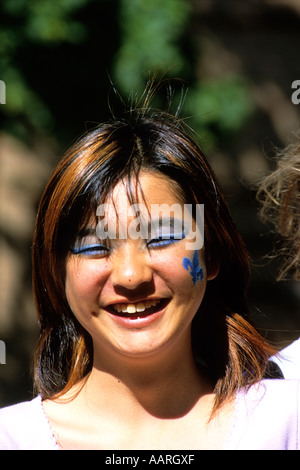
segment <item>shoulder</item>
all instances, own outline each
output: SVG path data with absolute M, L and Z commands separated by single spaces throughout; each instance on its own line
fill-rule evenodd
M 272 357 L 272 360 L 277 363 L 282 371 L 285 378 L 290 379 L 300 379 L 300 338 L 299 338 L 284 349 L 277 355 Z
M 249 390 L 240 394 L 238 398 L 240 405 L 250 413 L 257 415 L 257 419 L 269 418 L 269 423 L 271 421 L 282 424 L 287 421 L 291 423 L 290 419 L 292 416 L 294 421 L 298 416 L 298 409 L 300 406 L 300 380 L 274 379 L 266 379 L 257 384 L 252 386 Z
M 249 450 L 278 450 L 299 449 L 300 441 L 299 430 L 300 412 L 300 381 L 296 380 L 273 379 L 269 379 L 252 386 L 249 390 L 239 394 L 236 401 L 235 422 L 232 437 L 231 444 L 240 449 Z
M 31 400 L 13 405 L 0 409 L 0 450 L 48 450 L 56 448 L 56 444 L 46 417 L 43 411 L 41 397 L 39 396 Z

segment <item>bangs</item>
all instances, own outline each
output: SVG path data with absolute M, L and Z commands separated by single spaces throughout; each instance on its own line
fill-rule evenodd
M 193 208 L 193 217 L 196 204 L 205 204 L 213 214 L 217 205 L 212 206 L 211 195 L 215 199 L 215 189 L 212 176 L 208 174 L 207 168 L 202 168 L 194 154 L 194 149 L 191 143 L 183 136 L 178 128 L 174 128 L 174 133 L 170 132 L 170 127 L 163 123 L 154 124 L 151 120 L 146 120 L 136 123 L 135 127 L 121 121 L 99 127 L 89 133 L 71 149 L 71 154 L 67 155 L 63 161 L 65 176 L 59 175 L 60 183 L 57 190 L 62 200 L 56 204 L 57 210 L 61 209 L 55 224 L 57 228 L 57 237 L 53 237 L 52 242 L 53 250 L 58 252 L 61 260 L 65 260 L 69 250 L 75 242 L 78 233 L 88 227 L 96 227 L 98 222 L 97 209 L 100 204 L 111 203 L 117 213 L 114 197 L 114 190 L 117 184 L 123 184 L 130 205 L 143 203 L 150 214 L 150 209 L 147 205 L 139 179 L 142 170 L 168 180 L 176 197 L 184 204 L 191 204 Z M 175 141 L 173 145 L 162 145 L 169 140 Z M 180 144 L 176 145 L 175 138 L 177 132 Z M 204 158 L 199 153 L 199 158 Z

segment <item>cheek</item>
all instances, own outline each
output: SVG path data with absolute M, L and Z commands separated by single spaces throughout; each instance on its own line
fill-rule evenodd
M 72 310 L 77 305 L 84 301 L 91 301 L 97 299 L 105 278 L 105 268 L 101 269 L 93 263 L 89 262 L 85 262 L 85 260 L 72 259 L 67 263 L 65 289 L 68 301 Z
M 188 289 L 190 293 L 191 289 L 196 291 L 201 290 L 206 287 L 206 270 L 204 261 L 197 251 L 193 252 L 180 251 L 177 253 L 173 253 L 168 256 L 164 257 L 164 260 L 158 260 L 159 271 L 163 277 L 169 281 L 175 290 L 182 292 Z
M 201 281 L 203 281 L 204 277 L 204 266 L 202 266 L 201 259 L 197 250 L 195 250 L 192 256 L 193 257 L 184 257 L 182 261 L 183 266 L 186 271 L 188 271 L 191 277 L 194 286 Z
M 191 320 L 197 312 L 202 302 L 206 289 L 207 284 L 206 267 L 203 259 L 199 256 L 198 260 L 194 259 L 194 266 L 193 264 L 194 252 L 185 252 L 169 258 L 169 260 L 165 264 L 168 268 L 162 276 L 174 294 L 173 301 L 173 305 L 178 314 L 186 321 L 187 319 Z

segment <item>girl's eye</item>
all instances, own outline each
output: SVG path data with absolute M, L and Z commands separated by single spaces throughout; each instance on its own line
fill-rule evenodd
M 75 240 L 74 244 L 70 249 L 71 253 L 75 255 L 94 256 L 103 256 L 107 255 L 110 250 L 106 243 L 99 239 L 95 234 L 95 229 L 91 227 L 89 228 L 85 228 L 80 231 L 77 236 Z
M 161 248 L 172 245 L 173 244 L 185 238 L 185 236 L 182 232 L 181 234 L 177 234 L 161 235 L 158 237 L 152 239 L 147 242 L 147 246 L 153 248 Z
M 95 244 L 91 245 L 83 245 L 72 247 L 70 251 L 74 254 L 76 255 L 95 256 L 103 256 L 108 254 L 109 250 L 110 249 L 105 246 L 100 244 Z

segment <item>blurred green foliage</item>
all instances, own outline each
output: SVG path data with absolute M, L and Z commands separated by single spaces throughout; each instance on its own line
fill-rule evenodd
M 25 118 L 36 130 L 51 128 L 54 117 L 41 97 L 30 85 L 27 80 L 21 65 L 17 61 L 18 52 L 25 45 L 29 47 L 36 43 L 45 45 L 45 55 L 49 44 L 58 44 L 63 41 L 78 43 L 82 40 L 86 32 L 86 25 L 72 19 L 72 14 L 89 0 L 60 0 L 56 2 L 49 0 L 2 0 L 1 5 L 0 54 L 0 64 L 1 78 L 7 85 L 7 104 L 3 110 L 8 117 L 20 119 Z
M 53 134 L 63 127 L 72 129 L 75 103 L 80 102 L 76 109 L 76 119 L 81 115 L 85 89 L 90 90 L 86 97 L 86 106 L 90 102 L 93 107 L 90 86 L 95 88 L 96 84 L 92 77 L 96 75 L 88 50 L 96 51 L 91 48 L 91 41 L 101 51 L 101 34 L 99 34 L 99 44 L 95 43 L 94 35 L 98 33 L 94 13 L 99 17 L 99 29 L 103 22 L 108 28 L 112 10 L 116 8 L 116 2 L 107 0 L 2 0 L 0 6 L 0 77 L 6 84 L 6 105 L 1 107 L 1 127 L 23 139 L 27 139 L 37 133 Z M 90 66 L 91 79 L 82 72 Z M 110 34 L 106 30 L 104 35 Z M 87 53 L 83 54 L 86 47 Z M 62 122 L 61 114 L 64 118 Z
M 50 114 L 48 108 L 44 106 L 40 97 L 31 89 L 24 76 L 22 69 L 16 61 L 15 57 L 18 50 L 23 44 L 40 43 L 45 45 L 45 54 L 48 43 L 59 43 L 63 41 L 75 43 L 81 42 L 86 32 L 86 26 L 80 22 L 72 20 L 72 13 L 84 5 L 88 0 L 61 0 L 57 3 L 50 0 L 2 0 L 1 4 L 2 16 L 0 35 L 0 62 L 1 78 L 8 84 L 7 91 L 7 104 L 5 111 L 9 114 L 15 114 L 26 109 L 26 114 L 36 127 L 50 124 Z
M 189 117 L 188 124 L 204 137 L 208 146 L 215 144 L 218 139 L 237 131 L 251 113 L 251 101 L 248 94 L 248 85 L 242 77 L 237 76 L 206 82 L 198 81 L 195 67 L 193 38 L 189 29 L 192 12 L 192 3 L 188 0 L 67 0 L 2 0 L 0 7 L 0 79 L 6 83 L 6 105 L 1 107 L 1 127 L 17 134 L 22 138 L 35 133 L 55 134 L 58 139 L 65 139 L 83 127 L 85 120 L 98 121 L 103 119 L 105 98 L 109 92 L 109 76 L 123 96 L 128 96 L 133 90 L 139 92 L 154 72 L 184 79 L 189 90 L 181 114 Z M 175 102 L 179 102 L 178 89 L 175 93 Z
M 152 0 L 148 1 L 140 0 L 123 0 L 120 5 L 119 16 L 119 21 L 122 37 L 122 44 L 116 56 L 114 71 L 114 77 L 123 92 L 127 94 L 131 92 L 133 86 L 138 89 L 142 89 L 150 70 L 162 70 L 182 77 L 187 76 L 186 70 L 190 70 L 190 64 L 182 52 L 182 42 L 187 26 L 191 8 L 188 0 Z
M 197 129 L 197 131 L 207 143 L 207 145 L 211 146 L 217 143 L 217 139 L 224 138 L 237 132 L 254 111 L 254 107 L 252 99 L 249 92 L 249 85 L 246 79 L 240 76 L 231 75 L 223 78 L 208 82 L 206 81 L 198 83 L 189 90 L 184 108 L 185 114 L 190 117 L 190 124 L 192 128 Z
M 86 31 L 86 27 L 81 23 L 72 19 L 72 13 L 86 4 L 88 0 L 60 0 L 56 2 L 49 0 L 2 0 L 2 6 L 3 12 L 10 16 L 11 19 L 15 18 L 21 26 L 20 36 L 29 40 L 45 42 L 60 42 L 58 41 L 80 42 Z

